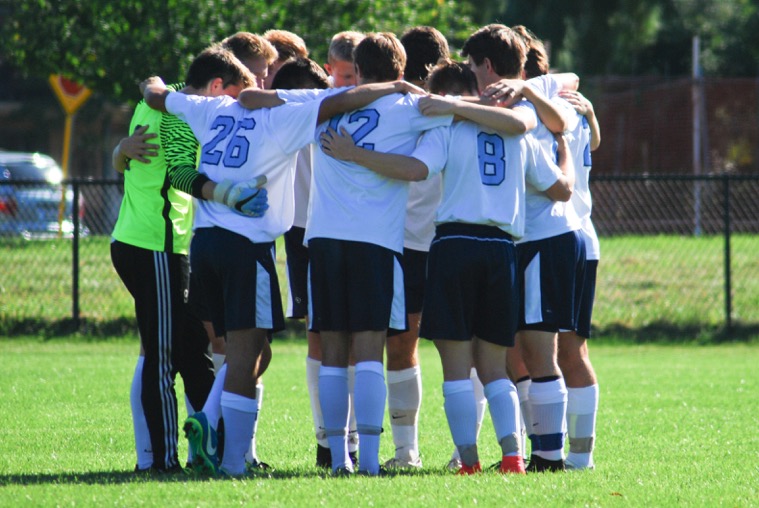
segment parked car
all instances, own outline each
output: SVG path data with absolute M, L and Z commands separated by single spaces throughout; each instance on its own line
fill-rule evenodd
M 73 190 L 66 185 L 63 215 L 59 221 L 59 214 L 64 188 L 62 184 L 63 173 L 59 165 L 49 156 L 38 153 L 9 152 L 0 150 L 0 236 L 20 236 L 29 240 L 34 239 L 57 238 L 60 230 L 62 237 L 72 237 L 74 232 L 73 211 Z M 79 235 L 83 236 L 89 233 L 83 222 L 85 206 L 80 194 L 79 203 Z

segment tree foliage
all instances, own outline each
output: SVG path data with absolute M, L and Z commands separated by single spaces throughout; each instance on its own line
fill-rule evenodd
M 349 29 L 364 31 L 391 31 L 399 34 L 413 25 L 429 25 L 437 27 L 454 45 L 458 44 L 473 30 L 468 3 L 453 0 L 379 1 L 351 0 L 165 0 L 87 0 L 21 0 L 11 5 L 9 17 L 0 29 L 3 42 L 0 58 L 9 61 L 30 76 L 46 76 L 51 73 L 62 73 L 115 100 L 134 101 L 138 95 L 136 84 L 147 75 L 156 74 L 171 80 L 181 79 L 192 56 L 211 43 L 240 30 L 261 33 L 272 28 L 289 30 L 303 37 L 316 60 L 321 63 L 325 61 L 329 40 L 334 33 Z

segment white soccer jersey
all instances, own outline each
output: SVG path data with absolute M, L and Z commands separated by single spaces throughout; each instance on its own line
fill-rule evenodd
M 294 190 L 295 208 L 293 225 L 302 228 L 306 228 L 312 173 L 312 153 L 313 145 L 309 144 L 298 152 L 295 174 Z
M 450 128 L 440 128 L 426 132 L 412 156 L 426 164 L 431 174 L 442 172 L 443 186 L 443 196 L 435 219 L 436 223 L 458 222 L 496 226 L 518 239 L 523 235 L 525 220 L 525 193 L 527 185 L 543 190 L 553 185 L 561 175 L 561 171 L 530 134 L 522 136 L 509 136 L 470 122 L 462 121 L 454 123 Z
M 521 241 L 533 241 L 548 238 L 581 228 L 580 220 L 571 202 L 558 202 L 551 199 L 545 194 L 544 189 L 540 189 L 528 184 L 526 190 L 526 214 L 525 233 Z M 531 132 L 546 152 L 555 159 L 556 143 L 554 136 L 540 120 L 535 128 Z M 553 98 L 559 92 L 558 83 L 549 75 L 528 80 L 528 85 L 532 86 L 548 97 Z M 572 110 L 572 114 L 576 115 L 573 108 L 565 101 L 558 99 L 565 104 L 561 106 Z
M 372 243 L 402 253 L 408 188 L 408 182 L 388 178 L 356 164 L 331 158 L 318 148 L 313 151 L 313 171 L 308 220 L 305 237 L 306 244 L 311 238 L 328 238 Z M 362 147 L 379 151 L 409 155 L 415 147 L 420 134 L 424 131 L 451 123 L 452 116 L 425 117 L 417 109 L 418 95 L 394 93 L 381 98 L 362 109 L 336 116 L 318 127 L 315 138 L 318 143 L 319 136 L 329 126 L 340 132 L 343 127 L 351 134 L 355 143 Z M 278 91 L 280 98 L 290 101 L 304 96 L 321 97 L 337 92 L 334 90 L 318 91 Z
M 236 182 L 249 181 L 262 174 L 267 177 L 266 189 L 270 208 L 262 218 L 250 218 L 237 214 L 225 205 L 211 201 L 199 200 L 194 224 L 195 228 L 218 226 L 244 236 L 255 242 L 272 242 L 292 226 L 294 215 L 294 175 L 297 151 L 312 141 L 320 104 L 319 100 L 298 104 L 288 104 L 271 109 L 249 110 L 242 108 L 235 99 L 226 96 L 214 98 L 170 93 L 166 100 L 166 109 L 189 124 L 201 145 L 200 171 L 214 181 L 230 180 Z
M 410 182 L 404 232 L 404 248 L 425 252 L 428 252 L 435 233 L 435 216 L 442 197 L 442 183 L 440 175 L 436 173 L 425 180 L 414 182 Z

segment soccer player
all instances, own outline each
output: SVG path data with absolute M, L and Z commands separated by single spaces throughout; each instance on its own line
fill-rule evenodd
M 259 88 L 263 88 L 268 77 L 269 66 L 273 65 L 278 57 L 277 49 L 265 38 L 259 35 L 248 32 L 238 32 L 222 40 L 220 44 L 226 49 L 233 52 L 237 57 L 250 71 L 255 76 L 256 84 Z
M 262 36 L 273 45 L 278 54 L 276 60 L 269 64 L 267 77 L 262 88 L 270 89 L 274 78 L 277 72 L 287 60 L 297 57 L 302 58 L 307 58 L 309 54 L 307 47 L 303 39 L 294 33 L 284 30 L 268 30 Z
M 404 231 L 403 267 L 406 308 L 409 330 L 397 335 L 390 335 L 386 338 L 388 407 L 395 450 L 394 457 L 385 462 L 385 468 L 418 468 L 422 466 L 418 441 L 418 422 L 422 396 L 421 371 L 418 356 L 418 334 L 425 286 L 427 255 L 434 233 L 434 215 L 442 193 L 440 176 L 435 175 L 428 179 L 409 183 L 409 193 Z M 418 26 L 407 30 L 400 38 L 407 57 L 404 73 L 405 80 L 424 88 L 429 69 L 439 61 L 450 57 L 447 40 L 437 29 L 427 26 Z
M 192 268 L 199 280 L 197 291 L 210 317 L 223 316 L 227 344 L 226 373 L 221 399 L 221 415 L 225 420 L 224 453 L 220 470 L 231 477 L 246 474 L 245 454 L 248 449 L 257 411 L 256 382 L 267 366 L 260 363 L 272 331 L 283 329 L 284 323 L 273 255 L 274 240 L 292 226 L 294 212 L 293 179 L 296 153 L 311 141 L 317 124 L 344 111 L 355 109 L 387 94 L 404 88 L 402 84 L 390 83 L 353 90 L 319 100 L 254 111 L 243 109 L 238 102 L 230 98 L 211 99 L 183 93 L 170 92 L 159 78 L 151 78 L 141 84 L 146 102 L 155 109 L 169 111 L 188 122 L 201 144 L 200 173 L 221 181 L 214 194 L 225 198 L 235 193 L 239 187 L 249 188 L 251 180 L 265 181 L 272 210 L 256 223 L 214 203 L 200 201 L 194 225 Z M 214 424 L 201 413 L 187 419 L 200 436 L 190 442 L 196 457 L 212 470 L 216 469 L 216 444 Z
M 136 470 L 173 471 L 180 469 L 177 456 L 177 403 L 174 388 L 174 375 L 177 370 L 183 377 L 186 395 L 192 407 L 202 407 L 213 381 L 213 366 L 207 354 L 208 338 L 202 325 L 184 298 L 189 281 L 188 249 L 191 235 L 193 197 L 204 200 L 213 199 L 214 182 L 196 172 L 197 142 L 188 127 L 174 116 L 154 111 L 142 101 L 136 108 L 129 127 L 133 135 L 122 140 L 113 152 L 113 167 L 124 175 L 124 194 L 118 218 L 112 234 L 111 255 L 114 267 L 134 299 L 141 342 L 141 354 L 135 370 L 130 397 L 132 408 L 137 454 Z M 250 74 L 230 52 L 206 51 L 198 57 L 188 71 L 187 82 L 209 96 L 225 94 L 234 95 L 253 81 Z
M 436 234 L 430 250 L 428 266 L 428 290 L 425 294 L 421 335 L 434 340 L 443 364 L 445 408 L 451 432 L 463 462 L 459 474 L 471 474 L 481 470 L 476 441 L 476 410 L 470 371 L 473 363 L 484 385 L 502 454 L 499 469 L 505 473 L 525 473 L 517 436 L 519 415 L 516 390 L 506 374 L 506 349 L 513 341 L 517 324 L 518 300 L 515 239 L 522 234 L 525 180 L 537 185 L 554 197 L 568 199 L 570 194 L 564 172 L 572 172 L 565 154 L 567 144 L 559 138 L 560 167 L 556 167 L 531 136 L 507 135 L 507 131 L 517 133 L 526 131 L 531 121 L 506 109 L 485 107 L 451 99 L 441 99 L 433 97 L 420 100 L 421 110 L 447 111 L 467 120 L 425 134 L 410 159 L 358 149 L 347 137 L 324 138 L 326 149 L 338 156 L 357 161 L 389 177 L 416 179 L 443 171 L 443 198 L 436 215 Z M 445 63 L 433 71 L 430 82 L 445 80 L 442 91 L 457 92 L 463 88 L 465 96 L 476 93 L 475 75 L 461 64 Z M 514 34 L 500 33 L 499 59 L 520 63 L 525 49 Z M 463 48 L 479 37 L 479 32 L 472 35 Z M 347 143 L 342 152 L 338 142 Z
M 328 51 L 328 62 L 323 65 L 330 78 L 331 85 L 337 88 L 356 85 L 356 77 L 353 59 L 353 51 L 363 38 L 364 34 L 353 31 L 345 31 L 335 34 L 331 39 Z
M 331 451 L 333 471 L 337 473 L 353 471 L 347 452 L 348 392 L 348 359 L 351 343 L 356 361 L 355 392 L 355 411 L 359 436 L 359 472 L 376 476 L 380 471 L 378 454 L 386 394 L 383 361 L 385 338 L 389 328 L 401 330 L 406 329 L 406 320 L 401 270 L 399 260 L 403 246 L 403 229 L 408 189 L 407 183 L 386 178 L 358 165 L 335 160 L 320 151 L 315 151 L 311 201 L 311 214 L 305 231 L 310 253 L 311 308 L 311 328 L 321 332 L 322 362 L 319 379 L 320 401 Z M 329 125 L 336 130 L 346 129 L 358 144 L 380 150 L 408 154 L 414 147 L 420 133 L 430 128 L 450 123 L 451 118 L 425 118 L 416 108 L 417 96 L 387 96 L 363 109 L 332 119 Z M 406 58 L 402 45 L 392 33 L 368 34 L 355 49 L 354 57 L 359 83 L 380 83 L 399 79 L 402 75 Z

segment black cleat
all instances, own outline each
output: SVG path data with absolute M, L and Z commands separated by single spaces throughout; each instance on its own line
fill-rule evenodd
M 526 468 L 527 473 L 557 472 L 561 471 L 565 471 L 566 468 L 563 460 L 549 460 L 532 453 L 529 463 Z
M 329 447 L 325 447 L 317 444 L 316 459 L 316 464 L 315 464 L 317 468 L 322 468 L 326 469 L 332 467 L 331 451 Z

